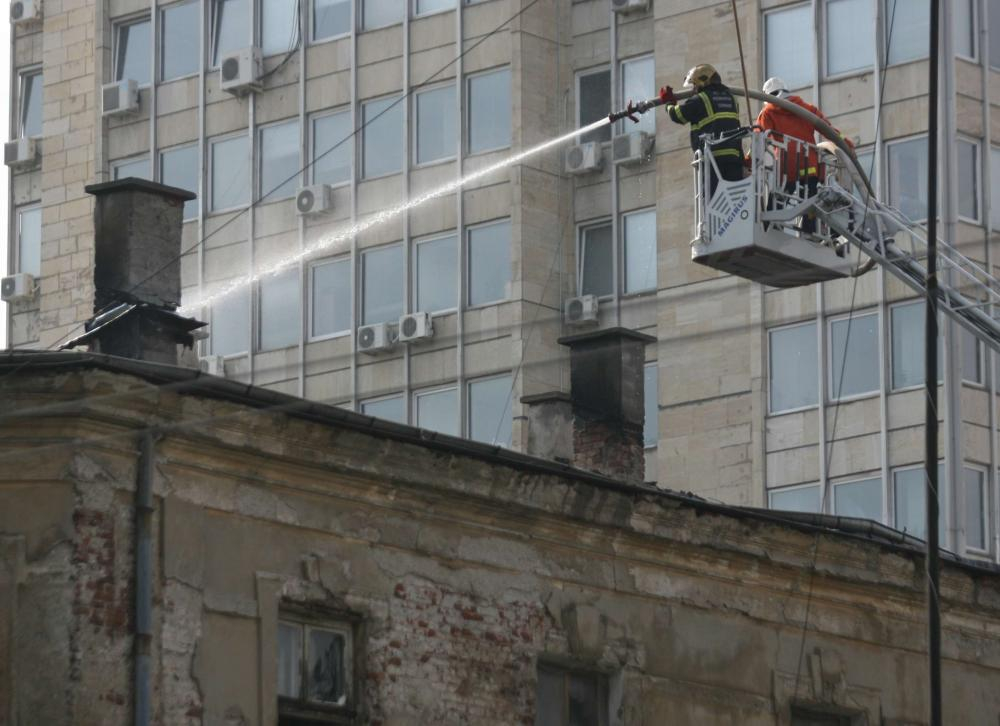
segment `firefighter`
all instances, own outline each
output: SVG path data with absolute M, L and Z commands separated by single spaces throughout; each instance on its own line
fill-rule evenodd
M 817 130 L 814 124 L 772 103 L 765 103 L 756 120 L 756 126 L 772 132 L 772 137 L 778 142 L 786 142 L 786 151 L 783 164 L 785 180 L 784 191 L 791 195 L 804 186 L 809 197 L 815 196 L 824 172 L 820 164 L 815 146 Z M 795 104 L 810 112 L 830 124 L 828 120 L 820 110 L 797 95 L 791 95 L 784 81 L 776 76 L 767 80 L 762 89 L 765 94 L 774 96 Z M 800 230 L 810 235 L 816 231 L 815 211 L 810 211 L 802 220 Z M 795 140 L 804 141 L 808 144 L 798 144 Z
M 740 128 L 737 103 L 731 92 L 721 81 L 721 77 L 714 67 L 708 64 L 700 64 L 690 70 L 684 81 L 685 87 L 693 87 L 697 93 L 679 104 L 670 85 L 660 91 L 661 99 L 667 104 L 666 111 L 671 120 L 682 125 L 691 125 L 690 142 L 693 150 L 697 151 L 702 147 L 703 137 L 718 139 L 726 133 L 727 139 L 709 147 L 722 179 L 736 182 L 744 177 L 741 140 L 736 133 Z M 710 195 L 714 196 L 718 180 L 714 169 L 710 163 Z

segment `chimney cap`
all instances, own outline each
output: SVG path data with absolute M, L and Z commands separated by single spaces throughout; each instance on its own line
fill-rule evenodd
M 193 192 L 183 189 L 154 182 L 136 177 L 128 177 L 118 180 L 84 186 L 84 191 L 95 196 L 122 191 L 143 191 L 175 198 L 181 201 L 188 201 L 196 199 L 197 195 Z
M 613 327 L 560 337 L 557 341 L 559 344 L 571 347 L 579 343 L 585 343 L 605 339 L 619 338 L 630 339 L 647 344 L 656 342 L 657 338 L 653 336 L 623 327 Z

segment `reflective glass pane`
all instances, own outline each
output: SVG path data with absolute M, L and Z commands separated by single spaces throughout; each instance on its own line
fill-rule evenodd
M 396 322 L 403 312 L 404 262 L 403 247 L 397 246 L 369 250 L 362 253 L 363 295 L 363 324 L 370 324 L 382 322 Z
M 926 499 L 925 472 L 922 467 L 893 472 L 894 528 L 921 539 L 926 539 Z M 942 495 L 939 499 L 939 542 L 942 547 L 945 543 L 944 532 L 946 519 L 945 512 L 945 499 Z M 941 492 L 946 491 L 943 463 L 938 465 L 938 485 Z
M 476 227 L 468 230 L 469 285 L 469 305 L 478 305 L 507 299 L 511 272 L 510 249 L 510 221 L 506 220 L 498 223 Z
M 974 0 L 953 0 L 953 23 L 954 49 L 956 54 L 968 58 L 975 58 L 976 54 L 975 29 L 974 21 L 975 13 Z
M 766 13 L 765 18 L 766 46 L 765 50 L 766 76 L 777 76 L 782 78 L 790 88 L 803 88 L 813 83 L 815 71 L 815 34 L 813 28 L 812 9 L 809 3 L 790 8 Z
M 115 80 L 135 80 L 141 85 L 151 83 L 151 72 L 150 23 L 148 19 L 138 22 L 120 25 L 116 27 L 115 66 Z
M 878 314 L 868 314 L 832 321 L 830 325 L 830 396 L 832 400 L 877 391 L 879 386 Z
M 568 726 L 599 726 L 601 721 L 599 713 L 600 698 L 598 680 L 596 676 L 576 674 L 570 674 L 568 680 L 569 687 L 568 702 Z
M 311 334 L 314 338 L 350 330 L 351 302 L 351 266 L 349 258 L 317 265 L 312 268 L 312 327 Z
M 259 350 L 269 350 L 287 347 L 298 343 L 300 335 L 300 315 L 301 305 L 298 269 L 293 268 L 274 275 L 265 276 L 260 280 L 259 297 Z
M 248 352 L 250 343 L 250 299 L 248 287 L 243 285 L 214 303 L 210 317 L 210 342 L 211 352 L 216 355 L 228 355 Z
M 20 116 L 22 137 L 36 137 L 42 134 L 43 77 L 41 73 L 24 74 L 21 78 L 21 103 Z
M 882 492 L 881 479 L 875 478 L 861 481 L 850 482 L 834 485 L 833 491 L 834 499 L 834 513 L 839 516 L 861 518 L 877 521 L 882 521 Z
M 630 100 L 636 101 L 649 99 L 658 95 L 655 80 L 654 58 L 648 57 L 622 63 L 622 81 L 621 98 L 625 104 Z M 621 132 L 642 131 L 655 135 L 656 125 L 655 113 L 647 113 L 640 116 L 639 124 L 628 121 L 622 123 Z
M 196 73 L 199 68 L 199 47 L 198 34 L 191 31 L 198 27 L 200 6 L 196 1 L 182 4 L 169 6 L 161 10 L 161 50 L 161 79 L 165 81 Z
M 417 135 L 415 155 L 415 162 L 420 164 L 456 156 L 456 136 L 457 114 L 455 95 L 455 87 L 452 85 L 416 94 L 416 109 Z
M 458 390 L 454 388 L 444 390 L 415 394 L 415 417 L 416 425 L 422 428 L 454 436 L 460 436 L 458 417 Z
M 771 509 L 789 511 L 817 513 L 820 511 L 820 490 L 819 485 L 802 487 L 770 490 L 769 495 L 769 505 Z
M 957 139 L 956 144 L 958 175 L 958 210 L 960 215 L 971 220 L 978 220 L 979 214 L 979 185 L 978 148 L 976 144 L 961 139 Z
M 248 0 L 215 0 L 213 19 L 214 24 L 213 65 L 218 65 L 221 56 L 231 51 L 248 47 L 251 43 L 250 37 Z
M 817 369 L 818 355 L 815 322 L 771 331 L 769 338 L 769 376 L 770 406 L 772 413 L 815 405 L 818 400 Z
M 131 177 L 142 179 L 150 179 L 150 165 L 148 156 L 143 156 L 137 158 L 112 162 L 113 180 L 125 179 Z
M 416 254 L 415 258 L 416 296 L 415 306 L 416 311 L 431 312 L 453 309 L 458 306 L 458 252 L 457 237 L 450 236 L 442 238 L 420 242 L 416 245 Z
M 872 185 L 877 189 L 877 184 L 874 151 L 870 149 L 858 152 L 856 154 L 858 161 Z M 867 201 L 868 192 L 866 188 L 855 186 L 854 190 L 856 195 L 863 201 Z
M 826 0 L 826 73 L 830 76 L 869 68 L 873 65 L 874 55 L 874 0 Z
M 416 0 L 416 14 L 419 15 L 442 11 L 454 8 L 456 4 L 456 0 Z
M 983 360 L 981 343 L 974 335 L 965 329 L 956 326 L 956 330 L 961 339 L 963 380 L 979 384 L 983 383 Z
M 495 149 L 509 147 L 511 143 L 511 108 L 510 69 L 506 68 L 501 70 L 473 76 L 468 79 L 468 153 L 475 153 Z
M 656 215 L 654 210 L 629 214 L 624 217 L 624 238 L 625 294 L 657 289 L 657 277 Z
M 921 137 L 887 145 L 887 169 L 889 181 L 889 202 L 911 220 L 918 221 L 926 218 L 927 204 L 927 142 L 925 137 Z
M 929 40 L 929 0 L 886 0 L 885 20 L 887 28 L 891 28 L 892 34 L 888 44 L 888 59 L 890 64 L 900 63 L 928 56 Z
M 300 142 L 299 127 L 297 120 L 260 129 L 260 199 L 273 200 L 295 195 L 298 186 Z
M 318 40 L 348 34 L 351 28 L 351 0 L 313 0 L 312 36 L 313 40 Z
M 367 178 L 376 177 L 401 171 L 403 162 L 403 102 L 394 97 L 364 103 L 362 107 L 363 165 L 363 176 Z
M 402 22 L 406 11 L 406 0 L 362 0 L 362 21 L 363 29 L 367 30 L 386 26 Z
M 161 183 L 190 191 L 198 194 L 198 180 L 199 158 L 197 146 L 187 146 L 161 151 L 160 160 Z M 184 203 L 184 219 L 191 219 L 197 217 L 199 201 L 195 199 Z
M 891 311 L 891 346 L 892 364 L 891 369 L 892 387 L 896 389 L 925 384 L 924 362 L 925 312 L 923 301 L 893 307 Z M 942 380 L 943 373 L 942 350 L 939 337 L 937 355 L 938 379 Z
M 353 145 L 350 112 L 345 111 L 313 119 L 312 172 L 314 183 L 324 183 L 335 185 L 349 181 L 351 173 L 351 152 Z
M 469 435 L 471 439 L 485 443 L 509 447 L 512 433 L 512 418 L 511 411 L 512 399 L 511 388 L 512 378 L 508 375 L 500 377 L 469 382 L 468 392 L 469 420 Z
M 987 549 L 986 530 L 984 526 L 985 499 L 984 471 L 964 467 L 963 472 L 965 483 L 965 521 L 966 545 L 971 548 L 982 550 Z
M 402 396 L 396 396 L 379 400 L 363 402 L 361 406 L 361 412 L 370 416 L 399 423 L 406 423 L 405 418 L 404 402 Z
M 260 7 L 261 15 L 260 19 L 261 49 L 264 56 L 287 53 L 296 47 L 298 40 L 298 3 L 287 0 L 261 0 Z
M 990 66 L 996 69 L 1000 68 L 1000 27 L 997 27 L 997 23 L 996 19 L 1000 17 L 1000 0 L 988 0 L 988 6 L 987 10 L 990 21 L 989 44 L 989 62 Z
M 211 210 L 226 209 L 247 204 L 250 200 L 250 156 L 249 141 L 245 135 L 211 143 Z
M 990 172 L 991 190 L 990 197 L 991 195 L 990 215 L 991 227 L 995 230 L 1000 229 L 1000 148 L 991 145 L 990 151 L 991 157 Z M 1000 38 L 1000 28 L 995 34 Z M 997 12 L 1000 13 L 1000 7 Z M 1000 0 L 996 1 L 1000 4 Z
M 582 127 L 603 118 L 607 117 L 611 110 L 611 93 L 610 70 L 604 69 L 598 71 L 582 74 L 578 78 L 578 95 L 577 102 L 578 126 Z M 580 137 L 580 143 L 595 141 L 609 141 L 611 137 L 611 125 L 606 125 L 592 131 Z
M 600 226 L 585 228 L 581 236 L 581 256 L 580 293 L 601 296 L 614 295 L 613 274 L 613 244 L 611 223 Z
M 308 696 L 309 700 L 339 705 L 346 705 L 345 640 L 344 634 L 315 628 L 308 628 L 308 660 L 307 664 Z
M 658 419 L 658 368 L 656 364 L 644 366 L 644 446 L 649 447 L 655 447 L 658 443 L 659 434 Z
M 42 210 L 38 207 L 21 210 L 18 214 L 18 271 L 30 273 L 36 278 L 40 277 L 41 238 L 42 232 Z
M 278 695 L 294 698 L 301 698 L 302 626 L 279 622 L 278 629 Z

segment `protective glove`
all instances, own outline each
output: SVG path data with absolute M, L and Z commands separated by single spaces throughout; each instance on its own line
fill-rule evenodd
M 665 86 L 660 89 L 660 98 L 664 104 L 676 104 L 677 99 L 671 86 Z

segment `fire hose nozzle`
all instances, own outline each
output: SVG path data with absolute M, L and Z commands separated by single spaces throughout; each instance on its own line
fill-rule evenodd
M 609 122 L 613 123 L 622 119 L 627 118 L 636 123 L 640 122 L 638 116 L 644 113 L 650 109 L 663 104 L 664 100 L 659 97 L 637 102 L 630 100 L 624 109 L 608 114 Z

